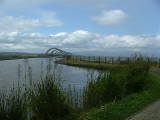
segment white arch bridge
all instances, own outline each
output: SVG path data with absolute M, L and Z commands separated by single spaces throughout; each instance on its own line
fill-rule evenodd
M 62 50 L 58 48 L 50 48 L 48 51 L 47 49 L 46 56 L 56 56 L 65 57 L 72 56 L 72 54 L 68 52 Z

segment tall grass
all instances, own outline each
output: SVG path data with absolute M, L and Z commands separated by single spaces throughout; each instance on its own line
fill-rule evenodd
M 21 66 L 19 63 L 17 70 L 18 81 L 17 82 L 18 85 L 16 86 L 12 85 L 14 86 L 10 89 L 12 90 L 1 90 L 0 93 L 0 120 L 26 120 L 27 114 L 27 100 L 25 94 L 25 90 L 24 92 L 23 87 L 20 86 L 21 74 L 22 74 L 21 70 Z
M 22 93 L 19 91 L 21 91 L 20 89 L 16 89 L 12 88 L 11 91 L 7 92 L 1 91 L 0 94 L 0 120 L 26 120 L 27 113 L 26 104 L 26 100 Z
M 6 91 L 7 92 L 1 91 L 0 94 L 0 120 L 30 120 L 45 120 L 66 119 L 71 119 L 75 117 L 75 109 L 72 105 L 67 99 L 73 99 L 73 98 L 72 94 L 70 97 L 66 95 L 66 90 L 61 87 L 62 80 L 60 75 L 60 71 L 57 67 L 57 65 L 52 66 L 52 60 L 50 59 L 46 68 L 46 75 L 43 75 L 43 71 L 42 70 L 43 64 L 41 64 L 41 70 L 40 81 L 35 83 L 33 82 L 32 77 L 32 69 L 29 65 L 29 64 L 28 60 L 25 60 L 25 75 L 24 77 L 25 81 L 25 85 L 21 87 L 20 82 L 21 78 L 23 78 L 21 73 L 21 65 L 18 65 L 17 73 L 18 79 L 18 86 L 16 86 L 16 90 L 13 86 L 13 88 L 10 92 Z M 28 81 L 29 85 L 27 87 L 26 83 Z
M 31 104 L 34 115 L 38 120 L 40 119 L 45 120 L 60 119 L 70 115 L 71 111 L 71 106 L 68 106 L 70 105 L 66 103 L 66 98 L 62 89 L 57 84 L 55 80 L 57 80 L 52 76 L 46 76 L 45 80 L 43 80 L 39 83 L 34 84 L 34 85 Z
M 28 91 L 28 95 L 30 99 L 30 103 L 29 101 L 30 107 L 30 111 L 32 111 L 31 115 L 31 119 L 38 120 L 45 120 L 64 119 L 68 119 L 71 117 L 73 117 L 74 111 L 72 105 L 67 102 L 67 98 L 64 90 L 61 85 L 62 81 L 62 79 L 60 75 L 61 70 L 57 68 L 57 67 L 56 63 L 53 67 L 52 62 L 53 62 L 52 59 L 49 59 L 48 64 L 46 68 L 47 72 L 46 71 L 46 75 L 44 78 L 42 74 L 41 77 L 41 81 L 36 83 L 30 83 L 30 88 Z M 41 66 L 42 68 L 42 65 Z
M 139 92 L 145 89 L 152 81 L 149 75 L 150 64 L 142 59 L 144 58 L 140 56 L 138 60 L 133 58 L 131 62 L 129 64 L 121 66 L 115 66 L 110 69 L 110 73 L 109 74 L 103 73 L 105 74 L 100 74 L 96 79 L 92 79 L 89 81 L 87 86 L 86 89 L 84 99 L 83 97 L 84 108 L 88 108 L 101 106 L 102 104 L 113 101 L 119 100 L 126 96 L 130 94 Z

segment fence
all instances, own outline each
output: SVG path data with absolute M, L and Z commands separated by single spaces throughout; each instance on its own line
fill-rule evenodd
M 159 69 L 160 67 L 160 57 L 159 59 Z
M 126 57 L 106 57 L 98 56 L 100 57 L 92 56 L 72 56 L 72 59 L 76 61 L 77 60 L 85 62 L 99 63 L 112 64 L 119 64 L 128 63 L 132 60 L 136 60 L 138 61 L 139 59 L 143 59 L 145 61 L 152 63 L 154 65 L 158 65 L 160 69 L 160 58 L 152 57 L 145 57 L 141 58 L 135 57 L 136 58 L 132 57 L 134 58 Z

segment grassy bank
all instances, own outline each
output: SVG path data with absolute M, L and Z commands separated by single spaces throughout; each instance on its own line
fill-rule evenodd
M 130 63 L 126 62 L 128 61 L 118 64 L 112 64 L 96 63 L 86 62 L 80 61 L 76 59 L 72 59 L 68 60 L 68 65 L 81 67 L 92 68 L 102 70 L 108 70 L 110 71 L 110 75 L 100 75 L 96 80 L 92 79 L 88 84 L 85 97 L 84 98 L 84 109 L 86 106 L 86 112 L 82 112 L 80 116 L 79 120 L 96 120 L 100 119 L 111 120 L 122 120 L 132 115 L 139 110 L 143 109 L 146 106 L 151 103 L 160 98 L 160 78 L 156 75 L 160 76 L 156 73 L 159 73 L 158 70 L 158 64 L 146 61 L 143 60 L 143 57 L 131 59 Z M 149 73 L 150 67 L 153 71 L 153 68 L 155 74 Z
M 8 97 L 6 96 L 1 97 L 0 108 L 1 106 L 0 112 L 0 116 L 1 120 L 26 120 L 27 118 L 27 105 L 30 109 L 29 112 L 31 112 L 30 115 L 31 116 L 30 120 L 53 120 L 57 119 L 62 120 L 122 120 L 132 115 L 139 110 L 143 108 L 149 104 L 160 98 L 160 78 L 159 78 L 155 75 L 151 74 L 152 79 L 156 82 L 155 83 L 147 89 L 143 91 L 138 93 L 132 94 L 120 100 L 111 102 L 104 104 L 99 107 L 92 108 L 88 109 L 81 109 L 81 113 L 77 108 L 74 108 L 71 104 L 67 103 L 64 101 L 65 97 L 62 93 L 56 86 L 54 87 L 55 84 L 51 79 L 47 82 L 37 83 L 35 89 L 32 90 L 34 91 L 30 91 L 22 96 L 20 96 L 20 93 L 13 91 L 11 93 Z M 8 103 L 4 106 L 3 107 L 3 102 Z M 7 100 L 6 102 L 2 100 Z M 2 94 L 0 95 L 4 95 L 6 94 Z
M 133 56 L 130 58 L 130 61 L 126 60 L 117 62 L 112 64 L 113 63 L 107 62 L 105 63 L 101 62 L 103 63 L 97 62 L 92 62 L 82 61 L 78 59 L 74 58 L 70 58 L 69 60 L 64 60 L 60 61 L 60 64 L 65 64 L 71 66 L 83 67 L 87 68 L 91 68 L 101 70 L 110 70 L 112 67 L 117 66 L 123 66 L 128 65 L 128 64 L 133 62 L 136 61 L 141 60 L 139 61 L 143 60 L 143 56 L 135 56 L 137 55 Z M 157 62 L 147 61 L 145 62 L 148 62 L 150 65 L 151 69 L 159 70 L 157 69 L 159 69 L 159 66 Z M 57 63 L 59 63 L 58 60 Z
M 152 79 L 154 82 L 154 84 L 153 84 L 145 90 L 138 93 L 135 93 L 128 96 L 120 100 L 115 102 L 111 102 L 103 105 L 98 108 L 93 108 L 87 111 L 82 113 L 80 116 L 79 120 L 104 120 L 122 120 L 132 115 L 139 110 L 143 109 L 143 108 L 149 104 L 150 104 L 160 98 L 160 78 L 153 74 L 150 74 Z
M 101 64 L 99 63 L 92 63 L 78 62 L 69 61 L 68 60 L 67 65 L 72 66 L 83 67 L 87 68 L 91 68 L 101 70 L 110 70 L 111 68 L 112 67 L 117 65 L 106 64 L 102 63 Z

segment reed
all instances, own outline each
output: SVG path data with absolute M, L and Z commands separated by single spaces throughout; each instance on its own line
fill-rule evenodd
M 30 90 L 29 88 L 28 93 L 30 100 L 30 108 L 32 112 L 31 115 L 31 119 L 41 120 L 45 120 L 62 119 L 68 119 L 72 116 L 73 118 L 74 110 L 73 105 L 66 101 L 67 100 L 66 92 L 61 85 L 62 81 L 60 74 L 61 69 L 58 69 L 56 63 L 53 67 L 52 63 L 52 59 L 49 59 L 47 67 L 47 72 L 45 77 L 42 77 L 41 75 L 41 81 L 36 83 L 32 83 L 30 86 Z M 67 99 L 73 99 L 71 97 Z
M 0 93 L 0 120 L 26 120 L 27 114 L 26 102 L 24 101 L 26 101 L 24 96 L 23 93 L 22 93 L 20 88 L 18 89 L 13 88 L 9 91 L 4 91 L 6 92 L 2 91 Z
M 55 82 L 55 78 L 52 76 L 46 76 L 45 80 L 43 80 L 39 83 L 34 84 L 33 93 L 34 94 L 30 94 L 32 99 L 31 104 L 33 112 L 35 116 L 32 117 L 37 117 L 39 119 L 46 120 L 50 120 L 54 118 L 56 119 L 59 118 L 59 119 L 67 116 L 70 115 L 70 106 L 66 103 L 66 99 L 62 89 L 58 87 L 60 86 Z
M 69 92 L 70 96 L 67 96 L 67 90 L 62 88 L 61 84 L 63 83 L 60 73 L 62 72 L 61 71 L 55 63 L 54 67 L 52 64 L 53 60 L 49 59 L 48 64 L 46 68 L 46 75 L 43 75 L 43 62 L 41 65 L 41 70 L 40 81 L 35 83 L 33 82 L 32 77 L 32 68 L 33 67 L 29 66 L 29 61 L 25 59 L 25 72 L 24 77 L 23 76 L 22 78 L 22 73 L 21 65 L 18 65 L 17 72 L 18 80 L 18 84 L 15 88 L 14 86 L 10 91 L 0 91 L 0 120 L 31 120 L 40 120 L 67 119 L 72 119 L 76 117 L 76 108 L 72 106 L 78 106 L 77 97 L 75 98 L 72 96 L 78 96 L 76 90 Z M 21 87 L 20 80 L 24 78 L 25 80 L 25 84 Z M 26 85 L 26 84 L 27 80 L 29 84 L 30 85 Z M 74 103 L 69 102 L 74 100 Z

